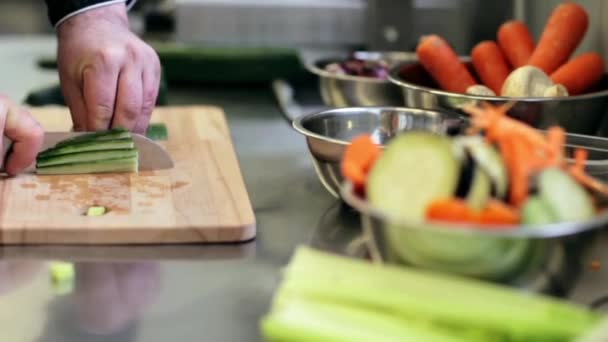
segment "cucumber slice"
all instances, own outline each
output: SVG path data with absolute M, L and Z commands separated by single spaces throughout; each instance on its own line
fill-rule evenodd
M 423 220 L 429 203 L 437 198 L 453 196 L 457 186 L 459 176 L 460 164 L 454 153 L 451 141 L 448 137 L 442 136 L 427 132 L 410 131 L 393 138 L 386 147 L 382 157 L 376 163 L 370 173 L 367 188 L 367 192 L 371 205 L 394 217 L 411 220 Z
M 475 168 L 472 184 L 470 189 L 466 197 L 466 201 L 470 207 L 476 210 L 481 210 L 485 206 L 486 202 L 490 199 L 491 195 L 491 183 L 490 176 L 476 164 Z
M 574 180 L 570 175 L 559 169 L 555 168 L 551 168 L 540 173 L 538 177 L 539 196 L 549 208 L 551 212 L 556 218 L 558 222 L 564 222 L 586 220 L 595 216 L 594 207 L 590 196 L 583 187 Z
M 502 158 L 498 150 L 488 143 L 480 136 L 467 136 L 465 137 L 459 137 L 454 139 L 455 144 L 469 152 L 475 161 L 488 175 L 491 179 L 497 198 L 506 198 L 508 189 L 508 177 L 506 167 Z
M 167 140 L 168 138 L 168 131 L 166 125 L 163 123 L 151 123 L 148 128 L 146 134 L 147 137 L 152 140 Z
M 67 146 L 74 144 L 78 142 L 91 141 L 103 141 L 121 139 L 131 138 L 131 133 L 127 129 L 123 128 L 114 128 L 109 130 L 105 131 L 89 133 L 80 135 L 60 142 L 55 145 L 55 147 Z
M 83 152 L 103 151 L 107 150 L 122 149 L 120 150 L 136 148 L 132 138 L 123 138 L 123 139 L 100 141 L 86 141 L 78 142 L 65 146 L 56 147 L 43 151 L 38 155 L 38 159 Z
M 36 166 L 39 167 L 45 167 L 54 165 L 69 164 L 82 163 L 96 161 L 108 160 L 133 157 L 138 158 L 138 150 L 133 148 L 131 149 L 123 149 L 109 150 L 90 152 L 90 151 L 59 155 L 38 158 Z
M 526 202 L 522 208 L 522 223 L 529 225 L 538 225 L 554 223 L 558 221 L 554 214 L 552 213 L 551 208 L 547 205 L 543 199 L 538 196 L 531 196 Z
M 88 208 L 86 216 L 102 216 L 106 214 L 106 208 L 102 206 L 93 206 Z
M 134 157 L 128 157 L 130 158 L 125 158 L 105 160 L 88 162 L 57 165 L 37 168 L 36 173 L 40 175 L 54 175 L 77 174 L 108 173 L 129 173 L 138 171 L 138 158 Z

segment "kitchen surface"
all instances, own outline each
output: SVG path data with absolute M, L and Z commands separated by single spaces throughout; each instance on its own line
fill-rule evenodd
M 322 97 L 319 80 L 306 70 L 283 69 L 269 80 L 237 83 L 235 73 L 227 72 L 222 80 L 212 72 L 205 74 L 168 72 L 169 83 L 159 109 L 175 116 L 181 107 L 205 118 L 192 125 L 172 123 L 189 134 L 206 125 L 214 128 L 203 131 L 213 137 L 225 135 L 216 110 L 223 112 L 246 194 L 235 191 L 241 197 L 248 197 L 255 222 L 240 217 L 249 230 L 239 236 L 240 242 L 220 241 L 221 233 L 209 233 L 188 243 L 120 244 L 45 244 L 0 246 L 0 329 L 3 341 L 33 342 L 110 341 L 114 342 L 199 341 L 263 341 L 260 326 L 261 319 L 268 313 L 287 266 L 298 247 L 306 246 L 359 260 L 374 259 L 374 251 L 362 242 L 362 222 L 357 212 L 330 193 L 331 185 L 321 183 L 319 161 L 312 158 L 306 138 L 291 126 L 298 116 L 328 108 Z M 305 60 L 314 56 L 343 54 L 354 46 L 370 45 L 377 50 L 413 51 L 418 33 L 409 32 L 386 8 L 416 8 L 436 18 L 444 18 L 466 7 L 477 17 L 490 2 L 476 1 L 375 1 L 331 2 L 336 8 L 333 18 L 360 15 L 352 22 L 334 26 L 328 17 L 317 22 L 328 30 L 341 33 L 317 39 L 319 33 L 302 21 L 293 24 L 309 28 L 310 35 L 290 31 L 285 34 L 305 47 L 301 52 Z M 1 19 L 9 12 L 0 10 L 0 91 L 15 100 L 29 103 L 44 121 L 53 122 L 67 114 L 54 106 L 62 100 L 44 99 L 39 90 L 55 94 L 58 78 L 56 70 L 41 65 L 41 60 L 55 58 L 56 41 L 48 27 Z M 579 250 L 578 239 L 557 244 L 550 258 L 511 286 L 530 292 L 541 291 L 603 312 L 607 303 L 608 261 L 608 234 L 602 229 L 583 236 L 592 242 Z M 272 33 L 242 37 L 231 26 L 246 12 L 219 8 L 218 1 L 155 1 L 156 6 L 141 2 L 132 15 L 135 29 L 159 45 L 176 42 L 201 46 L 219 46 L 210 28 L 198 22 L 195 9 L 204 3 L 225 18 L 226 45 L 248 47 L 279 41 Z M 473 17 L 441 28 L 447 37 L 452 37 L 457 50 L 469 51 L 475 42 L 494 35 L 497 24 L 513 16 L 531 19 L 535 33 L 541 30 L 544 19 L 556 4 L 540 9 L 531 9 L 517 0 L 502 3 L 509 11 L 491 8 L 492 16 L 472 30 Z M 40 23 L 39 11 L 45 9 L 35 1 L 8 1 L 0 5 L 16 9 L 31 17 L 27 22 Z M 603 50 L 602 29 L 594 26 L 580 49 Z M 595 16 L 605 8 L 600 1 L 580 1 L 599 12 L 590 11 Z M 265 65 L 246 74 L 253 78 L 264 78 Z M 415 19 L 419 32 L 427 31 L 429 20 Z M 37 210 L 36 203 L 23 202 L 23 213 Z M 160 215 L 149 218 L 150 226 L 163 227 Z M 277 4 L 276 13 L 296 13 L 298 8 L 281 8 Z M 171 203 L 171 214 L 178 218 L 183 208 Z M 223 176 L 219 171 L 205 175 L 212 181 Z M 231 168 L 229 172 L 240 185 L 239 173 Z M 309 15 L 319 15 L 316 1 Z M 159 240 L 166 236 L 155 232 L 150 235 Z M 364 25 L 371 22 L 378 24 L 366 31 Z M 212 191 L 224 189 L 219 181 Z M 5 241 L 8 233 L 0 233 L 0 241 Z M 188 176 L 196 175 L 196 169 L 188 170 Z M 12 213 L 9 217 L 18 221 L 19 215 Z M 43 109 L 42 102 L 53 106 Z

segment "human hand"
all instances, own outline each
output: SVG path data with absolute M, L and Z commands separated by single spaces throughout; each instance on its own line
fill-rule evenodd
M 87 11 L 65 20 L 57 29 L 58 41 L 58 65 L 63 94 L 71 112 L 75 130 L 82 131 L 104 130 L 113 127 L 123 127 L 138 133 L 145 133 L 158 95 L 160 76 L 160 64 L 158 56 L 152 48 L 137 37 L 129 28 L 127 13 L 124 2 Z
M 0 165 L 5 167 L 6 172 L 10 175 L 15 175 L 31 165 L 35 161 L 36 157 L 42 146 L 44 131 L 37 121 L 33 118 L 27 109 L 14 103 L 9 98 L 0 95 L 0 138 L 4 136 L 12 141 L 12 151 L 9 151 L 10 155 L 6 156 L 0 153 Z M 0 139 L 0 148 L 0 152 L 4 152 L 7 147 L 2 145 L 4 139 Z M 6 160 L 6 165 L 1 164 Z

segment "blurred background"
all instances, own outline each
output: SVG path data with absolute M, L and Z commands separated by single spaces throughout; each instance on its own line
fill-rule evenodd
M 200 45 L 227 46 L 290 46 L 317 48 L 350 48 L 363 47 L 376 50 L 412 50 L 421 34 L 437 33 L 447 38 L 460 53 L 466 53 L 478 40 L 494 38 L 497 26 L 508 18 L 525 19 L 536 36 L 540 32 L 549 13 L 560 0 L 527 1 L 520 0 L 487 1 L 481 0 L 140 0 L 131 14 L 134 29 L 154 39 L 181 42 Z M 13 34 L 50 34 L 54 31 L 47 22 L 44 0 L 1 0 L 0 5 L 0 35 Z M 576 1 L 585 5 L 592 17 L 592 26 L 584 44 L 583 49 L 602 48 L 602 17 L 606 11 L 601 0 Z

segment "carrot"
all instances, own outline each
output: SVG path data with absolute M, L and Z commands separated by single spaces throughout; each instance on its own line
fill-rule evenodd
M 366 134 L 354 138 L 349 146 L 345 150 L 341 165 L 341 171 L 345 179 L 346 179 L 352 182 L 357 190 L 362 190 L 366 184 L 367 176 L 373 165 L 381 153 L 380 147 L 376 144 L 374 142 L 370 135 Z
M 527 26 L 521 21 L 512 20 L 506 22 L 500 26 L 497 35 L 498 44 L 510 64 L 514 69 L 525 65 L 528 61 L 534 50 L 535 46 L 533 38 Z
M 420 62 L 427 71 L 430 74 L 443 90 L 460 93 L 466 93 L 467 88 L 477 84 L 477 83 L 471 74 L 460 60 L 450 45 L 442 38 L 437 35 L 429 35 L 421 38 L 416 50 Z
M 476 221 L 476 213 L 467 204 L 464 200 L 456 198 L 448 198 L 446 199 L 439 199 L 431 202 L 427 208 L 426 214 L 426 218 L 430 220 L 445 221 L 459 223 L 470 223 Z
M 568 2 L 557 6 L 551 14 L 545 26 L 537 45 L 529 59 L 528 64 L 539 68 L 549 75 L 559 68 L 565 62 L 566 62 L 582 40 L 588 28 L 589 22 L 588 16 L 585 10 L 582 6 L 572 2 Z
M 554 83 L 563 85 L 567 88 L 569 95 L 577 95 L 583 93 L 598 83 L 602 78 L 604 74 L 604 62 L 602 57 L 597 53 L 593 52 L 589 52 L 574 58 L 560 67 L 554 72 L 550 76 Z
M 483 224 L 507 224 L 505 225 L 518 224 L 520 221 L 520 216 L 517 210 L 511 207 L 506 204 L 496 200 L 490 200 L 480 214 L 478 221 Z
M 504 80 L 508 77 L 511 70 L 510 69 L 505 58 L 498 45 L 492 41 L 482 41 L 473 48 L 471 54 L 472 60 L 475 70 L 482 82 L 497 94 L 500 94 Z

